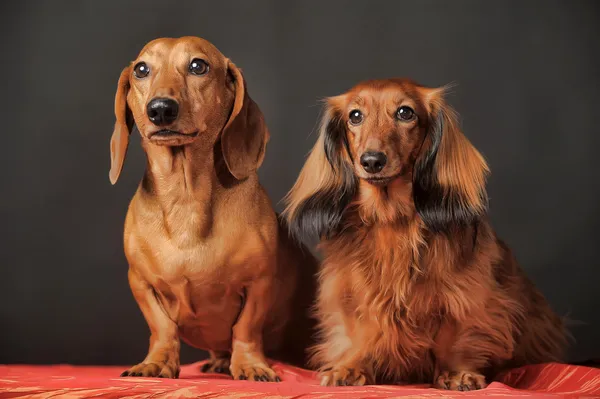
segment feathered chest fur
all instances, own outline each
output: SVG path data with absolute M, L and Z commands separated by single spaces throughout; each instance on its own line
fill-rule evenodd
M 457 244 L 442 236 L 427 234 L 419 220 L 354 228 L 350 225 L 334 240 L 321 243 L 325 258 L 320 276 L 321 286 L 319 309 L 328 314 L 343 313 L 345 334 L 351 339 L 353 348 L 361 347 L 365 349 L 356 352 L 370 353 L 378 374 L 396 379 L 409 380 L 421 380 L 429 378 L 435 370 L 432 352 L 438 332 L 444 323 L 462 320 L 469 314 L 483 310 L 482 302 L 477 301 L 489 287 L 482 286 L 481 279 L 477 277 L 482 270 L 474 270 L 470 266 L 478 256 L 474 249 L 477 244 L 477 230 L 471 229 L 464 233 L 470 236 L 469 245 Z M 323 323 L 340 322 L 325 318 Z

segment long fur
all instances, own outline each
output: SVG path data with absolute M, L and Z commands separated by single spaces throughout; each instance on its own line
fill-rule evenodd
M 312 351 L 313 364 L 322 370 L 338 369 L 357 370 L 367 376 L 367 382 L 386 381 L 432 382 L 443 371 L 472 371 L 491 377 L 505 367 L 560 360 L 566 343 L 565 332 L 562 322 L 518 266 L 508 247 L 497 238 L 486 217 L 487 201 L 485 182 L 489 170 L 483 158 L 462 133 L 455 114 L 442 98 L 443 90 L 422 88 L 403 81 L 390 81 L 399 91 L 408 86 L 427 111 L 427 123 L 411 176 L 397 179 L 384 190 L 372 187 L 355 176 L 339 101 L 329 101 L 318 139 L 295 185 L 286 198 L 287 206 L 285 213 L 293 233 L 300 238 L 319 237 L 324 258 L 319 277 L 320 286 L 316 312 L 320 325 L 320 342 Z M 378 88 L 384 83 L 366 83 L 360 88 Z
M 450 226 L 458 224 L 466 227 L 483 215 L 487 209 L 487 195 L 485 189 L 485 180 L 489 170 L 483 158 L 460 131 L 455 113 L 438 99 L 433 102 L 432 120 L 427 139 L 430 143 L 428 148 L 423 148 L 421 155 L 415 166 L 413 182 L 413 195 L 415 206 L 428 228 L 435 231 L 444 231 Z
M 302 241 L 329 237 L 336 233 L 342 219 L 343 212 L 355 196 L 357 187 L 357 180 L 348 161 L 350 157 L 344 124 L 339 113 L 335 112 L 331 109 L 327 109 L 320 126 L 318 139 L 294 187 L 286 198 L 288 205 L 284 213 L 290 222 L 290 231 L 294 237 Z M 297 193 L 310 193 L 302 196 Z

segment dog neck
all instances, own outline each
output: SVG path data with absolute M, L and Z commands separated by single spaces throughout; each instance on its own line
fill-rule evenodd
M 226 196 L 230 188 L 238 183 L 229 173 L 220 151 L 219 143 L 210 143 L 199 141 L 183 146 L 159 146 L 143 140 L 142 144 L 147 156 L 147 168 L 140 188 L 144 198 L 158 204 L 162 210 L 163 219 L 166 226 L 170 231 L 182 230 L 182 222 L 191 218 L 195 221 L 188 227 L 198 230 L 199 237 L 205 236 L 210 232 L 215 211 L 214 206 L 222 196 Z
M 412 182 L 404 177 L 400 177 L 395 180 L 385 187 L 374 186 L 362 180 L 359 183 L 358 195 L 353 204 L 354 208 L 357 212 L 361 222 L 370 225 L 376 225 L 395 224 L 399 222 L 406 224 L 414 221 L 417 216 L 412 197 Z

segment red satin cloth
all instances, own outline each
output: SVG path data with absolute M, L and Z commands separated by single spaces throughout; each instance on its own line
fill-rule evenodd
M 435 390 L 426 385 L 412 386 L 320 387 L 314 373 L 274 362 L 273 367 L 284 382 L 278 383 L 235 381 L 226 376 L 200 373 L 200 362 L 182 367 L 180 378 L 174 380 L 168 379 L 133 377 L 118 377 L 125 367 L 74 366 L 58 365 L 50 366 L 0 365 L 0 398 L 185 398 L 344 398 L 383 398 L 405 396 L 427 398 L 441 395 L 446 398 L 464 397 L 507 396 L 544 398 L 549 397 L 600 397 L 600 369 L 559 364 L 549 364 L 530 366 L 513 370 L 501 377 L 499 382 L 492 382 L 485 390 L 466 392 L 455 392 Z

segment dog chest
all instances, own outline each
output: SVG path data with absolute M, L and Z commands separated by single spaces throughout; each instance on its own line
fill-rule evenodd
M 241 290 L 238 286 L 221 282 L 212 282 L 192 276 L 181 278 L 177 282 L 173 281 L 167 282 L 161 279 L 156 280 L 155 290 L 163 307 L 176 322 L 178 326 L 181 338 L 190 345 L 201 349 L 220 350 L 230 350 L 231 342 L 232 326 L 236 321 L 243 305 L 242 301 Z

